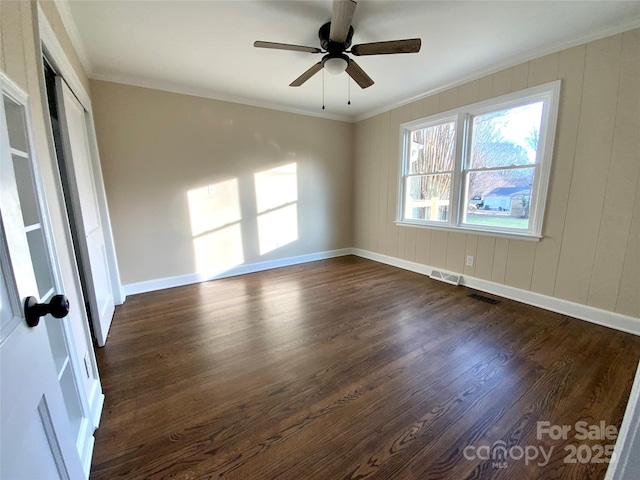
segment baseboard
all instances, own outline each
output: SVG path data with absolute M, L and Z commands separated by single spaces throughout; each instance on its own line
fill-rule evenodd
M 94 432 L 98 428 L 104 405 L 105 397 L 101 388 L 100 382 L 95 380 L 88 399 L 89 409 L 88 416 L 83 418 L 81 430 L 78 436 L 80 454 L 81 460 L 86 477 L 89 478 L 90 469 L 95 441 Z
M 632 334 L 640 335 L 640 319 L 613 312 L 607 311 L 557 298 L 489 281 L 466 275 L 462 275 L 461 285 L 552 311 Z M 352 253 L 358 256 L 389 265 L 429 276 L 434 267 L 429 266 L 357 248 L 353 248 Z
M 92 459 L 94 448 L 95 442 L 95 438 L 93 434 L 88 438 L 88 442 L 86 446 L 86 453 L 82 459 L 83 467 L 86 479 L 89 479 Z
M 92 459 L 94 443 L 95 443 L 94 430 L 90 424 L 90 419 L 83 417 L 80 423 L 78 437 L 76 440 L 76 446 L 78 450 L 80 461 L 86 478 L 89 479 L 90 468 Z
M 342 249 L 320 252 L 292 257 L 248 264 L 240 265 L 224 272 L 216 274 L 209 274 L 197 273 L 178 276 L 170 277 L 124 285 L 124 291 L 126 295 L 132 295 L 170 288 L 181 286 L 212 280 L 236 276 L 305 263 L 352 254 L 353 250 L 351 247 Z
M 640 366 L 639 364 L 631 391 L 621 426 L 608 469 L 606 473 L 605 480 L 620 480 L 637 478 L 640 453 Z
M 115 305 L 123 305 L 126 299 L 126 293 L 124 287 L 125 286 L 120 285 L 116 295 L 114 295 L 114 301 Z
M 105 399 L 105 394 L 101 393 L 97 396 L 92 409 L 93 417 L 92 421 L 93 421 L 94 430 L 98 428 L 100 423 L 102 411 L 103 411 Z
M 197 273 L 158 279 L 124 285 L 125 295 L 132 295 L 235 276 L 353 254 L 368 259 L 425 275 L 430 275 L 434 267 L 417 263 L 357 248 L 345 248 L 291 257 L 237 266 L 225 272 L 212 275 Z M 640 319 L 613 312 L 607 311 L 530 291 L 524 290 L 466 275 L 462 275 L 461 285 L 573 317 L 593 323 L 636 335 L 640 335 Z

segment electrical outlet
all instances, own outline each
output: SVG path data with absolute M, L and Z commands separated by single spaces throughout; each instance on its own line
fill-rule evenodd
M 474 256 L 470 255 L 469 254 L 466 258 L 466 265 L 469 266 L 473 266 L 474 264 Z

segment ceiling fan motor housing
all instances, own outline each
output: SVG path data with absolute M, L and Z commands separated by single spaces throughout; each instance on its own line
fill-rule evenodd
M 319 30 L 319 36 L 321 47 L 331 55 L 334 56 L 338 56 L 351 46 L 354 30 L 352 26 L 349 27 L 349 30 L 344 44 L 331 41 L 330 38 L 330 30 L 331 22 L 326 22 Z

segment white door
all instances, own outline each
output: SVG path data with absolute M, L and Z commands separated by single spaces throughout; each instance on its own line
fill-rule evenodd
M 96 191 L 95 178 L 92 166 L 84 107 L 79 102 L 61 77 L 56 77 L 56 96 L 58 104 L 60 125 L 63 139 L 63 161 L 71 197 L 72 216 L 78 232 L 77 238 L 85 281 L 86 294 L 89 302 L 93 330 L 99 347 L 105 345 L 115 308 L 104 238 Z
M 26 114 L 26 97 L 7 78 L 0 74 L 0 186 L 0 269 L 2 274 L 0 291 L 0 479 L 81 479 L 87 477 L 76 444 L 77 436 L 70 420 L 69 401 L 78 392 L 72 387 L 65 399 L 45 323 L 61 321 L 49 315 L 42 317 L 38 326 L 32 328 L 27 326 L 24 316 L 24 302 L 26 297 L 33 296 L 41 303 L 49 302 L 56 291 L 56 268 L 43 204 L 38 192 L 38 182 L 28 135 Z

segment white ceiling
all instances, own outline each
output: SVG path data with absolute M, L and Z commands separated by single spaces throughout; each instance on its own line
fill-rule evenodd
M 332 1 L 185 1 L 126 1 L 66 0 L 61 9 L 69 29 L 71 16 L 78 31 L 73 32 L 90 77 L 127 83 L 333 118 L 355 120 L 436 90 L 573 45 L 640 26 L 640 1 L 506 1 L 393 1 L 359 0 L 352 25 L 355 30 L 353 44 L 417 37 L 422 38 L 422 51 L 417 54 L 358 57 L 357 62 L 377 83 L 364 91 L 351 81 L 351 106 L 347 105 L 348 76 L 325 75 L 325 112 L 322 111 L 322 73 L 318 74 L 301 87 L 288 87 L 289 83 L 320 59 L 322 55 L 253 48 L 253 41 L 260 40 L 319 47 L 317 30 L 331 18 Z

